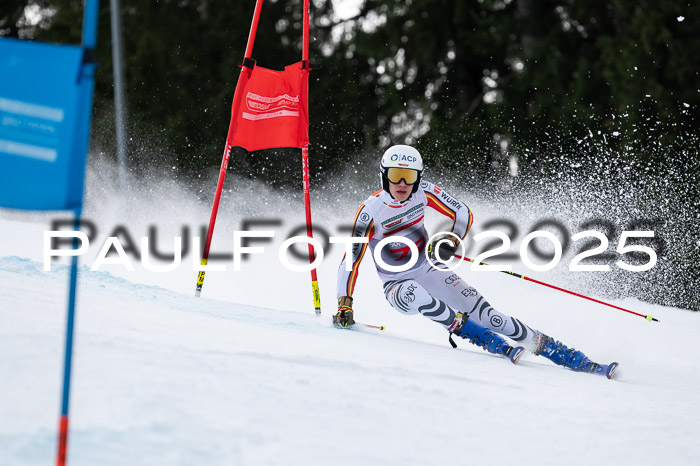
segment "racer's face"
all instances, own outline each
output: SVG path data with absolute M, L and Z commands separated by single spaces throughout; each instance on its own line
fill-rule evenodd
M 413 184 L 406 184 L 405 180 L 401 179 L 398 183 L 389 182 L 390 193 L 395 200 L 402 202 L 408 199 L 412 192 L 413 188 Z

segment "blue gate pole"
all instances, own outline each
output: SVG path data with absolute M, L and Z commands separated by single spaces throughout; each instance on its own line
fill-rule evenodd
M 99 0 L 87 0 L 84 11 L 82 37 L 82 47 L 95 50 L 97 34 L 98 20 Z
M 65 466 L 66 462 L 68 440 L 69 408 L 69 401 L 71 374 L 76 295 L 77 285 L 78 256 L 73 256 L 71 262 L 68 308 L 67 315 L 63 387 L 57 459 L 57 466 Z M 99 0 L 86 0 L 83 18 L 82 45 L 84 52 L 85 62 L 83 66 L 82 75 L 86 73 L 92 75 L 96 66 L 94 62 L 94 55 L 96 44 L 98 21 Z M 79 232 L 82 207 L 82 201 L 79 206 L 74 208 L 75 216 L 74 230 Z M 92 86 L 82 88 L 85 94 L 92 94 Z M 78 240 L 76 237 L 73 242 L 73 249 L 78 249 Z M 85 119 L 90 117 L 84 115 Z
M 73 341 L 77 282 L 78 256 L 74 255 L 71 261 L 69 292 L 66 331 L 63 387 L 61 411 L 59 430 L 59 441 L 57 459 L 57 466 L 63 466 L 66 464 L 66 458 L 68 438 L 69 406 L 69 399 L 71 375 Z M 75 218 L 74 231 L 79 231 L 80 227 L 80 223 L 81 209 L 75 209 Z M 74 238 L 72 246 L 74 250 L 78 248 L 78 239 Z

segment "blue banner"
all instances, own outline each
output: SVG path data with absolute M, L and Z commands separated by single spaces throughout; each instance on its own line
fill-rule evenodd
M 0 38 L 0 207 L 39 210 L 79 210 L 82 205 L 85 165 L 88 146 L 95 64 L 85 58 L 87 49 L 80 46 L 68 46 L 4 38 Z
M 83 198 L 85 167 L 89 139 L 95 64 L 93 58 L 97 36 L 98 0 L 86 0 L 84 8 L 82 46 L 58 45 L 5 38 L 0 38 L 0 207 L 36 210 L 73 210 L 75 214 L 75 230 L 79 229 Z M 69 287 L 63 385 L 58 440 L 57 465 L 65 466 L 68 441 L 68 418 L 77 281 L 78 260 L 75 254 L 72 258 Z

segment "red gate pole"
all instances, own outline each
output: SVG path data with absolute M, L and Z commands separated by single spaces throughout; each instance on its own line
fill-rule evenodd
M 306 219 L 307 237 L 313 238 L 310 201 L 309 162 L 309 145 L 307 144 L 302 147 L 302 165 L 303 189 Z M 309 0 L 304 0 L 303 25 L 303 38 L 302 67 L 307 74 L 309 70 L 309 15 L 310 4 Z M 321 311 L 320 294 L 318 284 L 316 267 L 311 270 L 311 281 L 314 304 L 316 314 L 320 315 Z M 313 263 L 315 256 L 314 248 L 312 244 L 308 242 L 309 259 L 310 263 Z M 304 96 L 305 101 L 304 104 L 308 109 L 308 79 L 305 79 Z
M 302 148 L 303 183 L 303 188 L 305 207 L 307 233 L 307 237 L 313 238 L 312 223 L 311 219 L 310 202 L 309 172 L 308 157 L 308 144 Z M 321 311 L 320 302 L 320 294 L 318 284 L 316 267 L 311 270 L 311 278 L 312 292 L 316 314 L 320 315 Z M 314 246 L 309 242 L 308 244 L 309 258 L 310 263 L 313 263 L 315 257 Z
M 201 268 L 198 275 L 196 287 L 195 296 L 200 297 L 205 275 L 205 267 L 207 263 L 215 224 L 218 211 L 219 204 L 230 156 L 231 148 L 228 143 L 226 143 L 216 189 L 215 198 L 213 204 L 205 243 L 202 255 Z M 238 81 L 236 91 L 241 87 L 241 81 L 246 82 L 250 75 L 254 63 L 251 58 L 263 0 L 256 0 L 256 5 L 250 31 L 243 64 L 241 70 L 241 75 Z M 241 98 L 241 92 L 235 92 L 233 108 L 239 108 L 236 104 Z M 229 134 L 233 129 L 229 128 Z

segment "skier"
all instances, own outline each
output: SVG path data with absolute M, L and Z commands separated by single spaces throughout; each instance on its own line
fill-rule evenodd
M 502 355 L 517 363 L 525 349 L 575 371 L 594 373 L 612 378 L 618 364 L 601 365 L 591 361 L 586 355 L 526 325 L 518 319 L 495 310 L 480 293 L 442 263 L 449 260 L 456 253 L 460 241 L 464 240 L 473 222 L 472 212 L 466 205 L 432 183 L 422 180 L 424 166 L 420 153 L 412 146 L 396 145 L 386 150 L 380 161 L 380 173 L 382 188 L 367 199 L 356 212 L 352 236 L 356 238 L 369 237 L 369 242 L 353 244 L 351 254 L 344 256 L 339 268 L 337 285 L 338 309 L 332 320 L 336 326 L 349 327 L 355 324 L 352 306 L 352 297 L 360 264 L 368 245 L 374 258 L 375 248 L 381 240 L 391 237 L 404 237 L 406 243 L 396 241 L 383 245 L 378 257 L 393 269 L 398 266 L 408 266 L 414 254 L 407 243 L 413 242 L 419 256 L 413 265 L 402 271 L 392 271 L 375 262 L 378 274 L 383 283 L 385 298 L 395 310 L 408 315 L 419 313 L 440 324 L 449 332 L 450 344 L 456 346 L 452 340 L 453 334 L 468 340 L 491 353 Z M 436 236 L 430 243 L 424 224 L 425 207 L 430 207 L 453 220 L 451 232 Z M 503 336 L 517 342 L 518 346 L 512 347 Z

